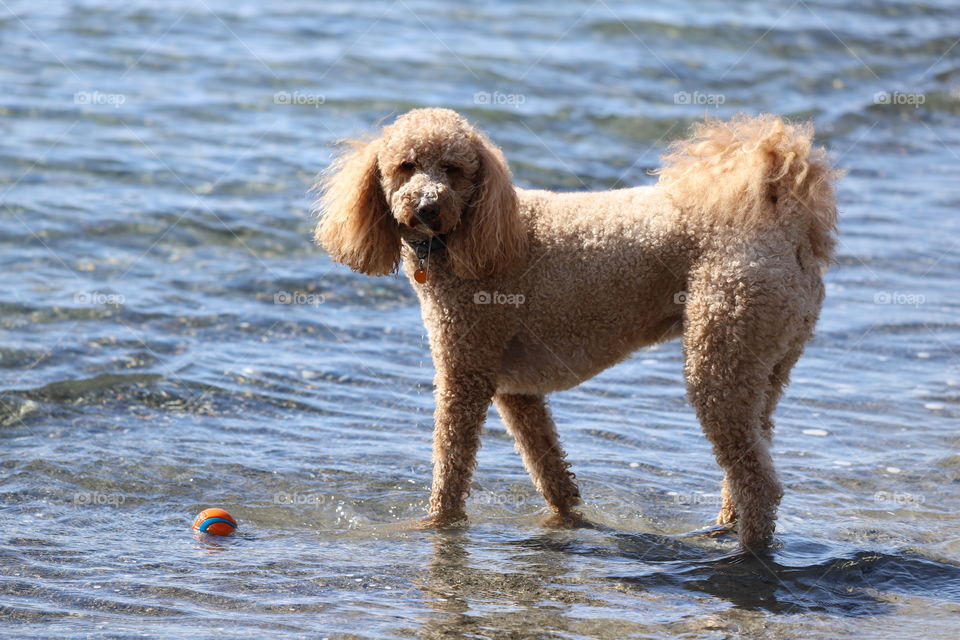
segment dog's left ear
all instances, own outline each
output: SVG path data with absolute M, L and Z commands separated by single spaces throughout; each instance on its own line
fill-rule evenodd
M 380 183 L 380 174 L 377 157 L 380 141 L 355 141 L 347 141 L 347 150 L 328 171 L 321 184 L 322 194 L 318 203 L 322 217 L 316 228 L 315 237 L 318 243 L 327 250 L 335 261 L 346 264 L 355 270 L 370 275 L 387 275 L 397 268 L 400 258 L 400 237 L 399 228 L 391 213 Z
M 520 221 L 518 200 L 507 163 L 501 151 L 482 135 L 474 132 L 474 141 L 479 162 L 473 199 L 458 225 L 448 236 L 447 245 L 451 258 L 451 269 L 460 277 L 470 279 L 491 275 L 507 270 L 526 252 L 527 238 Z

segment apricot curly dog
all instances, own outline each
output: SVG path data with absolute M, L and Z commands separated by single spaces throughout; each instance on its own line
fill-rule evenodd
M 782 491 L 771 459 L 772 414 L 792 368 L 812 334 L 825 293 L 821 276 L 831 259 L 837 215 L 832 184 L 837 177 L 822 148 L 812 148 L 812 125 L 788 123 L 773 115 L 707 121 L 694 126 L 692 138 L 672 145 L 656 185 L 602 192 L 561 193 L 515 188 L 502 152 L 455 111 L 433 108 L 410 111 L 385 128 L 377 140 L 355 141 L 324 178 L 316 240 L 338 261 L 370 276 L 393 273 L 401 263 L 420 300 L 436 370 L 433 481 L 427 525 L 444 525 L 463 519 L 482 426 L 491 400 L 495 403 L 535 483 L 559 521 L 572 519 L 580 496 L 545 400 L 546 393 L 573 387 L 648 345 L 682 335 L 688 396 L 725 474 L 718 524 L 730 527 L 736 520 L 743 550 L 763 548 L 772 536 Z

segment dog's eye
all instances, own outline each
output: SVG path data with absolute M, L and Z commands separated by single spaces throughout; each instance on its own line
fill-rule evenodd
M 450 164 L 446 164 L 442 166 L 446 173 L 450 175 L 459 175 L 462 171 L 460 167 L 456 165 Z
M 414 170 L 416 166 L 414 162 L 410 161 L 406 161 L 400 164 L 400 168 L 405 171 L 409 171 Z

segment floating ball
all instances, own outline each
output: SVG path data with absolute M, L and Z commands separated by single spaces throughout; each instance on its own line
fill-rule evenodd
M 205 533 L 221 536 L 227 536 L 233 533 L 238 526 L 237 521 L 225 510 L 218 508 L 211 508 L 203 511 L 197 516 L 192 526 L 195 530 Z

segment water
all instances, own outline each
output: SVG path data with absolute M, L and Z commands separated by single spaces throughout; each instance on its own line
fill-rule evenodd
M 0 2 L 0 136 L 0 306 L 0 462 L 0 632 L 11 637 L 234 637 L 495 638 L 953 638 L 960 615 L 960 455 L 958 451 L 960 207 L 960 21 L 953 3 L 743 2 L 739 3 L 497 2 L 460 6 L 414 1 L 353 3 L 96 0 L 73 2 Z M 816 120 L 819 136 L 849 173 L 840 186 L 842 241 L 819 328 L 777 413 L 776 459 L 786 488 L 775 547 L 767 557 L 737 564 L 713 560 L 734 548 L 735 540 L 677 537 L 712 521 L 721 477 L 682 391 L 680 347 L 675 343 L 644 350 L 622 365 L 551 401 L 596 529 L 560 531 L 538 527 L 542 507 L 498 418 L 487 423 L 467 529 L 443 533 L 399 531 L 391 525 L 423 514 L 429 487 L 432 368 L 415 298 L 405 280 L 353 275 L 312 246 L 309 186 L 329 161 L 333 142 L 414 107 L 433 105 L 460 109 L 502 145 L 522 186 L 574 190 L 649 183 L 664 146 L 700 114 L 769 111 Z M 188 524 L 204 506 L 224 506 L 241 521 L 240 533 L 217 544 L 193 540 Z

